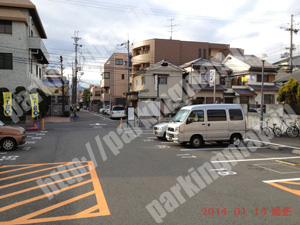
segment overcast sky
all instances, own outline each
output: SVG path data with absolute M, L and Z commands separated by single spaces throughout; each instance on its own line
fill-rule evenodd
M 279 28 L 290 26 L 291 15 L 300 13 L 300 5 L 297 0 L 287 0 L 283 1 L 273 0 L 211 0 L 207 1 L 199 0 L 152 0 L 148 1 L 128 0 L 119 1 L 109 0 L 30 0 L 36 5 L 48 37 L 45 43 L 50 55 L 51 67 L 58 68 L 59 56 L 63 55 L 67 75 L 71 73 L 69 69 L 74 58 L 74 48 L 73 41 L 74 31 L 78 31 L 81 38 L 80 60 L 83 65 L 84 74 L 81 79 L 90 83 L 99 84 L 100 78 L 100 68 L 114 51 L 127 51 L 119 45 L 129 39 L 131 43 L 154 38 L 170 39 L 170 19 L 175 19 L 173 23 L 179 26 L 174 27 L 173 39 L 180 40 L 231 44 L 231 47 L 243 48 L 246 54 L 253 54 L 259 56 L 265 52 L 269 57 L 268 61 L 273 62 L 280 60 L 280 55 L 289 50 L 284 49 L 290 45 L 290 33 Z M 300 45 L 299 35 L 294 35 L 294 44 Z M 295 24 L 300 23 L 300 15 L 295 17 Z M 293 54 L 299 54 L 300 49 L 297 45 L 297 49 Z M 296 28 L 300 28 L 299 24 Z

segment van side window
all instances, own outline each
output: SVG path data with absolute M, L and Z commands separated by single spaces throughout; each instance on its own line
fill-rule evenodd
M 192 122 L 204 122 L 204 111 L 202 110 L 195 110 L 197 111 L 192 111 L 190 114 L 188 119 Z
M 207 110 L 208 121 L 227 121 L 226 116 L 226 111 L 224 110 Z
M 243 115 L 241 110 L 239 109 L 230 109 L 229 111 L 230 119 L 231 121 L 242 120 L 243 120 Z

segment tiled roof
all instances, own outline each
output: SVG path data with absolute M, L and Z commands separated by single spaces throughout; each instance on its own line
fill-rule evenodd
M 278 83 L 290 81 L 288 80 L 292 77 L 299 82 L 300 82 L 300 71 L 296 71 L 298 72 L 295 72 L 291 74 L 278 79 L 274 81 L 274 83 Z
M 273 85 L 264 85 L 264 91 L 279 91 L 279 88 L 277 86 Z M 255 91 L 260 91 L 261 89 L 261 85 L 249 85 L 249 87 Z
M 254 55 L 231 55 L 234 57 L 250 66 L 250 67 L 255 68 L 260 68 L 262 67 L 262 63 L 261 59 Z M 276 69 L 279 67 L 274 65 L 273 65 L 270 63 L 266 61 L 265 61 L 264 65 L 265 69 Z
M 233 89 L 234 91 L 240 95 L 245 96 L 253 96 L 258 95 L 256 93 L 248 89 Z

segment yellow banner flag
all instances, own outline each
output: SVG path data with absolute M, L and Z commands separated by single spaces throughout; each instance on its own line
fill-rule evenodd
M 3 108 L 4 106 L 4 114 L 7 118 L 8 117 L 12 116 L 12 93 L 10 92 L 3 92 L 3 99 L 4 103 Z
M 38 94 L 30 94 L 30 97 L 32 109 L 32 118 L 34 118 L 38 116 L 39 114 L 39 109 L 38 98 Z

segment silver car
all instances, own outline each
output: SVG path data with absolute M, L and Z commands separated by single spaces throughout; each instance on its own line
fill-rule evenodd
M 159 139 L 166 139 L 166 131 L 168 123 L 162 123 L 155 125 L 153 128 L 153 135 L 154 135 Z

